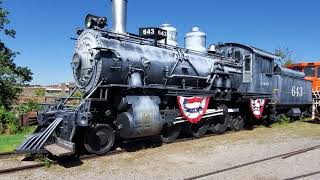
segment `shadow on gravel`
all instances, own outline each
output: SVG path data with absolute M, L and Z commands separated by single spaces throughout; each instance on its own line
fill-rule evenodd
M 305 122 L 313 124 L 320 124 L 320 119 L 315 119 L 313 120 L 308 120 L 303 122 Z
M 59 165 L 65 168 L 70 168 L 78 166 L 81 166 L 83 163 L 80 159 L 79 157 L 69 156 L 71 157 L 66 157 L 57 159 Z
M 149 138 L 133 140 L 123 142 L 118 144 L 116 147 L 120 148 L 128 152 L 133 152 L 138 151 L 144 149 L 160 147 L 162 144 L 160 137 L 152 137 L 154 138 Z
M 134 152 L 145 149 L 156 148 L 162 146 L 163 144 L 159 135 L 154 137 L 138 138 L 116 143 L 112 149 L 111 150 L 111 151 L 120 149 L 125 151 L 126 152 Z M 90 154 L 84 150 L 84 147 L 77 147 L 81 150 L 78 150 L 77 155 L 73 156 L 67 156 L 59 158 L 52 156 L 46 157 L 49 159 L 53 161 L 57 161 L 59 165 L 65 168 L 70 168 L 78 166 L 80 166 L 84 163 L 80 160 L 82 156 L 90 156 Z M 183 130 L 180 135 L 177 141 L 185 139 L 189 140 L 198 139 L 198 138 L 192 136 L 184 130 Z M 210 136 L 215 135 L 221 135 L 230 133 L 235 131 L 233 131 L 229 129 L 228 131 L 221 133 L 206 132 L 208 133 L 206 134 Z M 245 131 L 250 131 L 260 126 L 254 125 L 252 126 L 247 126 L 242 130 Z

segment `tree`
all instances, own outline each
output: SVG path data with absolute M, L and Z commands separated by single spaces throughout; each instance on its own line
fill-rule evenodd
M 0 106 L 4 106 L 6 109 L 10 109 L 13 103 L 17 100 L 18 96 L 22 91 L 21 87 L 32 80 L 32 72 L 26 67 L 22 67 L 18 66 L 14 63 L 14 59 L 18 53 L 13 51 L 6 46 L 4 42 L 0 38 Z M 15 39 L 16 31 L 13 29 L 8 29 L 7 26 L 10 22 L 8 18 L 9 12 L 4 9 L 3 6 L 2 1 L 0 0 L 0 36 L 7 36 Z
M 294 63 L 294 60 L 292 58 L 293 51 L 288 48 L 279 48 L 275 50 L 275 54 L 280 57 L 281 57 L 280 63 L 282 67 L 288 67 L 288 65 L 290 65 Z
M 37 90 L 36 88 L 35 95 L 38 97 L 44 97 L 46 92 L 46 89 L 42 88 L 38 88 Z

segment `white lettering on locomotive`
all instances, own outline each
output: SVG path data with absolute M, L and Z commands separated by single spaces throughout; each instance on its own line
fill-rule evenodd
M 297 86 L 292 86 L 291 91 L 291 95 L 294 97 L 302 97 L 303 95 L 303 87 L 298 86 L 296 87 Z

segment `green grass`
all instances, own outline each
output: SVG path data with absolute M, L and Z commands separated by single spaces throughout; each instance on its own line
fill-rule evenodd
M 32 133 L 35 130 L 36 126 L 32 126 L 30 127 L 26 127 L 21 133 L 12 135 L 0 135 L 0 153 L 5 152 L 7 152 L 15 150 L 16 147 L 22 143 L 22 142 L 26 137 L 26 135 L 28 135 Z

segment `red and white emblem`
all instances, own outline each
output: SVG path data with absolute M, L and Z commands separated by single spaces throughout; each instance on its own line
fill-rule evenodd
M 250 105 L 253 115 L 257 118 L 255 119 L 259 119 L 263 116 L 262 115 L 264 109 L 265 101 L 266 103 L 265 99 L 251 99 L 250 101 Z
M 209 103 L 210 97 L 186 97 L 178 96 L 177 99 L 181 115 L 187 120 L 192 123 L 197 123 L 201 120 L 203 116 L 206 112 Z

